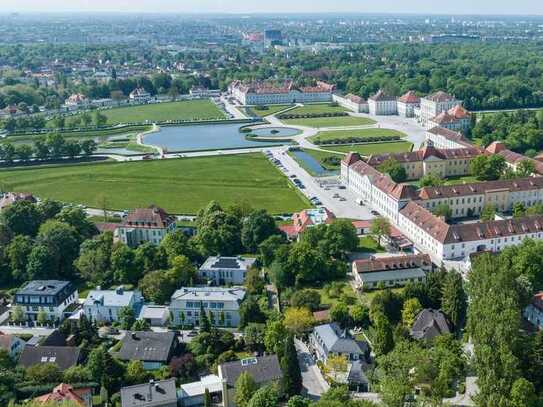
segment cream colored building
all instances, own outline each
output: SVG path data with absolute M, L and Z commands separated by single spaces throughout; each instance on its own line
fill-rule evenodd
M 422 125 L 429 128 L 430 121 L 441 113 L 441 112 L 448 111 L 457 105 L 461 105 L 462 101 L 458 100 L 453 96 L 441 91 L 439 91 L 422 98 L 420 99 L 420 115 L 419 120 Z

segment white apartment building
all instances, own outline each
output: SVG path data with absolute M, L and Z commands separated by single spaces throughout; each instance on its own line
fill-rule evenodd
M 440 127 L 455 131 L 466 133 L 470 129 L 471 123 L 471 114 L 465 109 L 460 105 L 456 105 L 448 111 L 443 111 L 433 118 L 429 120 L 427 128 Z
M 368 100 L 369 112 L 372 115 L 396 115 L 398 112 L 397 104 L 397 100 L 396 96 L 388 95 L 382 90 L 379 90 L 376 94 L 372 95 Z
M 461 133 L 444 128 L 437 126 L 439 127 L 434 127 L 426 131 L 426 139 L 432 142 L 435 148 L 442 149 L 474 148 L 473 146 Z
M 202 307 L 206 313 L 211 314 L 210 322 L 217 326 L 232 327 L 237 327 L 240 321 L 239 310 L 240 305 L 245 297 L 246 292 L 244 288 L 240 287 L 223 288 L 217 287 L 183 287 L 175 292 L 172 296 L 169 308 L 173 318 L 173 322 L 177 325 L 187 325 L 198 326 Z
M 176 227 L 175 217 L 167 214 L 163 209 L 155 206 L 151 206 L 148 208 L 138 208 L 131 212 L 127 216 L 116 229 L 116 237 L 122 242 L 131 247 L 135 247 L 146 242 L 158 245 L 167 234 L 175 231 Z
M 202 265 L 198 272 L 199 277 L 207 280 L 215 285 L 228 285 L 232 284 L 237 285 L 242 285 L 244 284 L 247 271 L 251 268 L 256 260 L 255 258 L 245 258 L 240 256 L 236 257 L 210 256 L 206 260 Z
M 420 99 L 420 115 L 419 120 L 421 124 L 427 128 L 429 128 L 431 119 L 432 119 L 439 115 L 441 112 L 448 111 L 457 105 L 461 105 L 463 102 L 442 91 L 437 92 Z
M 123 307 L 130 307 L 134 312 L 134 317 L 137 318 L 143 305 L 143 296 L 139 290 L 127 291 L 121 286 L 113 290 L 102 290 L 99 288 L 90 291 L 83 304 L 83 310 L 86 316 L 90 320 L 100 322 L 106 322 L 110 323 L 119 321 L 119 313 Z

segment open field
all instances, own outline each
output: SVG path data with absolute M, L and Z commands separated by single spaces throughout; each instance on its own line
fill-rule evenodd
M 413 143 L 401 141 L 399 142 L 391 142 L 375 143 L 357 144 L 325 147 L 324 149 L 332 151 L 345 153 L 352 152 L 357 152 L 363 155 L 379 154 L 390 153 L 398 153 L 411 151 L 413 147 Z
M 395 136 L 403 137 L 407 135 L 399 131 L 391 129 L 369 128 L 370 129 L 348 130 L 340 130 L 324 131 L 320 132 L 316 135 L 309 138 L 310 141 L 314 142 L 318 142 L 325 143 L 331 140 L 339 140 L 343 139 L 347 140 L 354 137 L 357 138 L 380 137 L 385 138 Z
M 224 119 L 226 115 L 211 101 L 206 99 L 198 100 L 170 102 L 143 105 L 115 108 L 101 111 L 108 119 L 107 124 L 130 123 L 138 123 L 148 121 L 189 120 L 203 120 Z M 70 123 L 70 117 L 67 117 L 65 122 Z
M 330 113 L 345 112 L 349 110 L 341 106 L 332 105 L 329 103 L 323 103 L 321 104 L 307 104 L 303 106 L 297 107 L 289 111 L 288 114 L 325 114 Z
M 66 202 L 72 202 L 93 207 L 102 207 L 104 198 L 108 208 L 121 210 L 156 204 L 173 213 L 193 214 L 212 200 L 218 200 L 224 207 L 248 200 L 254 208 L 263 208 L 272 213 L 291 213 L 311 206 L 289 183 L 287 179 L 260 154 L 244 154 L 240 155 L 116 163 L 56 166 L 7 170 L 0 171 L 0 183 L 6 190 L 31 192 L 42 198 L 48 197 Z
M 264 106 L 253 106 L 248 108 L 258 115 L 262 117 L 274 114 L 278 112 L 286 109 L 293 106 L 294 105 L 268 105 Z M 266 107 L 263 110 L 262 107 Z
M 376 123 L 371 119 L 362 117 L 346 116 L 341 116 L 339 117 L 332 117 L 310 118 L 296 119 L 282 120 L 282 122 L 288 125 L 298 125 L 316 128 L 331 127 L 356 126 L 366 125 L 370 125 Z

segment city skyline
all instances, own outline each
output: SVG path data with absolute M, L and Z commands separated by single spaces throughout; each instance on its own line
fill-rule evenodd
M 224 0 L 190 0 L 179 2 L 168 0 L 119 0 L 115 1 L 99 0 L 90 1 L 86 0 L 51 0 L 45 3 L 39 0 L 23 0 L 6 8 L 5 12 L 143 12 L 154 13 L 158 12 L 195 13 L 281 13 L 324 12 L 389 13 L 432 14 L 444 14 L 467 15 L 471 14 L 488 15 L 530 15 L 543 14 L 543 3 L 537 4 L 529 0 L 520 0 L 514 3 L 502 1 L 481 0 L 476 3 L 468 0 L 460 0 L 451 4 L 441 4 L 438 13 L 435 12 L 435 4 L 424 0 L 413 1 L 408 4 L 399 0 L 386 0 L 376 3 L 362 2 L 354 0 L 347 0 L 331 6 L 329 1 L 321 0 L 301 0 L 295 3 L 284 0 L 277 0 L 273 4 L 257 5 L 247 0 L 239 0 L 233 4 Z

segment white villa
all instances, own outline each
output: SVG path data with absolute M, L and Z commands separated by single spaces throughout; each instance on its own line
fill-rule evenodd
M 86 316 L 90 320 L 100 322 L 117 322 L 119 319 L 119 313 L 122 308 L 129 307 L 134 311 L 134 317 L 137 318 L 143 305 L 143 296 L 139 290 L 127 291 L 121 286 L 113 290 L 102 290 L 99 288 L 90 291 L 83 304 L 83 310 Z
M 116 229 L 116 237 L 122 242 L 131 247 L 135 247 L 143 243 L 147 242 L 158 245 L 167 234 L 175 231 L 176 227 L 175 217 L 167 214 L 163 209 L 155 206 L 151 206 L 148 208 L 142 208 L 136 209 L 130 213 Z
M 243 285 L 247 271 L 250 269 L 256 260 L 255 258 L 245 258 L 240 256 L 236 257 L 210 256 L 199 269 L 198 275 L 201 277 L 218 286 L 231 284 L 238 285 Z
M 419 120 L 422 125 L 427 128 L 432 128 L 431 121 L 442 112 L 446 112 L 452 109 L 456 106 L 462 104 L 462 102 L 453 96 L 441 91 L 432 94 L 420 99 L 420 115 Z

